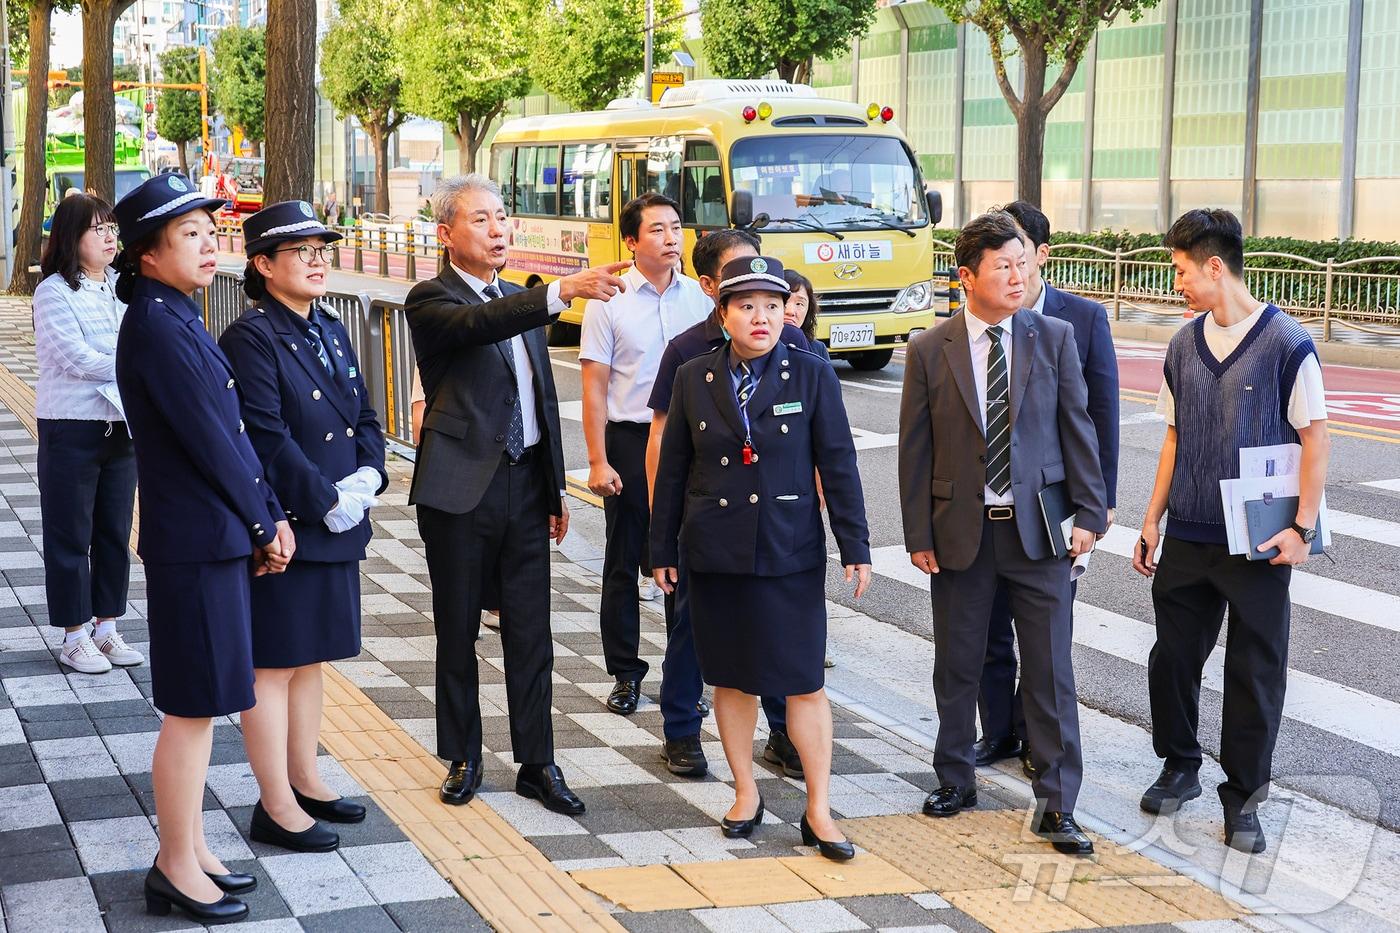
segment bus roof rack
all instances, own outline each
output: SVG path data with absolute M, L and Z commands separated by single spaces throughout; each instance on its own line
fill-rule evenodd
M 609 101 L 605 108 L 606 111 L 624 111 L 650 109 L 652 106 L 651 102 L 642 98 L 630 97 L 621 97 Z
M 659 106 L 663 108 L 685 106 L 727 100 L 741 99 L 754 100 L 771 97 L 791 99 L 796 98 L 810 99 L 819 97 L 814 89 L 808 85 L 775 80 L 746 80 L 704 79 L 667 89 L 661 98 Z

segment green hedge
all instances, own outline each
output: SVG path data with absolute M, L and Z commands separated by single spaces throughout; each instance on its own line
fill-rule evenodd
M 1400 242 L 1349 240 L 1314 241 L 1284 237 L 1246 237 L 1245 252 L 1272 252 L 1287 253 L 1323 262 L 1330 258 L 1339 262 L 1368 257 L 1400 257 Z M 1118 249 L 1125 251 L 1162 245 L 1162 234 L 1131 233 L 1124 231 L 1102 231 L 1087 233 L 1065 231 L 1052 234 L 1051 244 L 1081 243 L 1112 251 Z M 936 239 L 947 243 L 950 250 L 958 230 L 938 228 L 932 233 Z M 1311 268 L 1305 264 L 1270 257 L 1268 264 L 1270 268 Z M 1364 267 L 1365 271 L 1400 274 L 1400 262 Z M 1057 251 L 1056 255 L 1074 256 L 1074 251 Z

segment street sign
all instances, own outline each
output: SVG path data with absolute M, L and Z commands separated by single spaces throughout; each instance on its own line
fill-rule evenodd
M 157 138 L 157 134 L 155 130 L 148 130 L 145 135 L 148 141 L 155 141 Z
M 652 76 L 651 99 L 653 103 L 658 103 L 666 88 L 683 86 L 685 82 L 684 74 L 680 72 L 653 72 Z
M 242 154 L 247 155 L 253 151 L 253 145 L 250 140 L 245 138 L 241 143 L 239 149 Z

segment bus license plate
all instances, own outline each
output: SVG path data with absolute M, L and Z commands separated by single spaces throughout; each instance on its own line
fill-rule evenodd
M 872 322 L 849 324 L 834 324 L 830 326 L 829 348 L 834 349 L 844 349 L 873 346 L 875 342 L 875 327 Z

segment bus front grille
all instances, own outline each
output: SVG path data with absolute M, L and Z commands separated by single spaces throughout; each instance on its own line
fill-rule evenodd
M 876 313 L 889 311 L 899 293 L 899 289 L 848 291 L 831 291 L 819 293 L 819 305 L 821 315 L 848 315 Z

